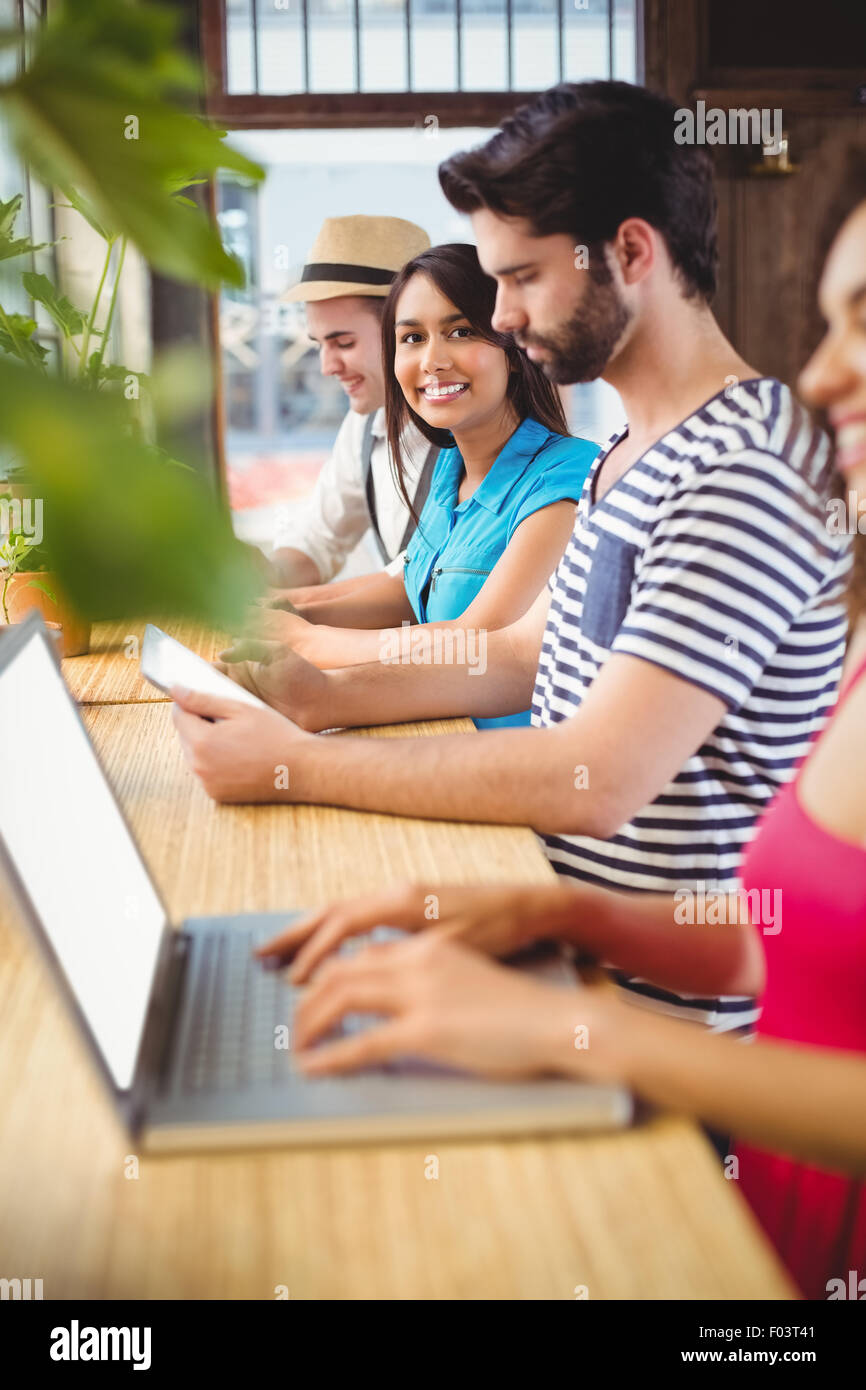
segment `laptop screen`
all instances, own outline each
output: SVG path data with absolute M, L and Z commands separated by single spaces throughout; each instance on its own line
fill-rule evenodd
M 36 630 L 0 670 L 0 831 L 7 850 L 117 1086 L 128 1090 L 132 1081 L 166 915 L 43 637 Z

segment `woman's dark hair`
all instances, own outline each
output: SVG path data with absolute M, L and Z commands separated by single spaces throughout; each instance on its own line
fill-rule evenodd
M 716 288 L 717 260 L 716 202 L 711 158 L 704 147 L 675 140 L 677 110 L 675 103 L 644 88 L 621 82 L 561 83 L 517 110 L 485 145 L 451 157 L 438 168 L 444 194 L 455 208 L 466 214 L 485 207 L 500 215 L 524 218 L 539 237 L 563 233 L 589 248 L 589 264 L 599 259 L 602 246 L 613 239 L 621 223 L 632 216 L 646 220 L 663 237 L 687 297 L 711 300 Z
M 453 448 L 454 441 L 450 431 L 432 426 L 409 406 L 396 378 L 394 368 L 396 310 L 401 293 L 411 279 L 418 274 L 427 275 L 437 288 L 466 318 L 479 337 L 503 350 L 510 369 L 506 397 L 511 402 L 520 421 L 530 416 L 554 432 L 566 436 L 569 432 L 559 393 L 536 364 L 532 363 L 515 345 L 512 336 L 494 331 L 491 323 L 496 297 L 496 282 L 482 271 L 475 248 L 472 244 L 453 243 L 430 247 L 405 264 L 397 275 L 385 304 L 382 320 L 386 420 L 389 447 L 397 485 L 417 523 L 418 518 L 407 490 L 400 440 L 409 419 L 431 443 Z
M 818 284 L 831 246 L 842 225 L 853 211 L 866 201 L 866 147 L 863 143 L 831 136 L 807 159 L 803 174 L 807 208 L 811 209 L 806 227 L 804 263 L 810 268 L 802 284 L 806 299 L 802 320 L 805 325 L 804 359 L 814 351 L 823 335 L 823 323 L 817 305 Z M 847 604 L 851 628 L 859 620 L 866 617 L 866 537 L 858 532 L 853 538 L 853 563 L 847 590 Z M 831 483 L 832 494 L 838 498 L 847 498 L 848 482 L 837 469 Z M 826 425 L 826 412 L 817 412 L 821 423 Z

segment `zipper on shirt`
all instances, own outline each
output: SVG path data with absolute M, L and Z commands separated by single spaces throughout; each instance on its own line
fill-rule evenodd
M 488 576 L 491 571 L 462 567 L 450 567 L 437 567 L 433 569 L 431 576 L 430 592 L 435 591 L 438 577 L 444 573 L 459 573 Z

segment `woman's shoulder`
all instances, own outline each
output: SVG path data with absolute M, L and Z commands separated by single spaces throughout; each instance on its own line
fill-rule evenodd
M 587 440 L 572 436 L 566 436 L 545 429 L 532 458 L 513 482 L 508 499 L 509 533 L 534 512 L 560 501 L 578 502 L 582 494 L 599 446 Z
M 581 462 L 590 461 L 597 455 L 601 446 L 596 442 L 579 436 L 563 435 L 551 431 L 541 457 L 561 459 L 576 459 Z
M 531 466 L 526 481 L 537 481 L 554 470 L 574 474 L 586 475 L 601 446 L 593 441 L 578 436 L 564 435 L 548 430 L 546 436 L 531 462 Z

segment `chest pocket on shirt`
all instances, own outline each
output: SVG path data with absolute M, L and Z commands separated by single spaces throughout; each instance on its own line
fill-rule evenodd
M 635 546 L 602 531 L 598 536 L 586 585 L 580 630 L 588 640 L 601 648 L 610 648 L 623 622 L 630 603 L 637 550 Z

